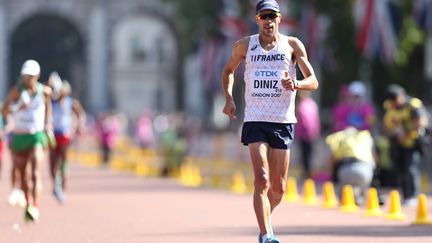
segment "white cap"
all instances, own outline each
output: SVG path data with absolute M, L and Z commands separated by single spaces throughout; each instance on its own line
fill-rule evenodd
M 37 61 L 33 60 L 30 59 L 30 60 L 25 61 L 23 65 L 22 66 L 21 71 L 21 75 L 27 75 L 36 76 L 40 74 L 40 66 Z
M 361 81 L 355 80 L 357 81 L 353 81 L 349 86 L 348 89 L 351 94 L 356 95 L 363 97 L 366 95 L 366 88 L 363 82 Z
M 62 86 L 62 81 L 58 73 L 58 72 L 55 71 L 51 73 L 49 77 L 48 83 L 52 89 L 52 98 L 56 100 L 57 99 L 59 98 L 61 92 Z
M 58 91 L 62 88 L 62 80 L 59 75 L 58 72 L 55 71 L 51 73 L 49 77 L 49 83 L 53 90 Z

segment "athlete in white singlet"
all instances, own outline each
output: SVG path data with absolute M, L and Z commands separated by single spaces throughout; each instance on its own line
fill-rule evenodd
M 48 81 L 48 85 L 53 89 L 52 100 L 52 107 L 53 127 L 56 143 L 56 147 L 50 147 L 50 169 L 53 186 L 53 194 L 61 204 L 65 202 L 65 197 L 64 193 L 66 185 L 66 181 L 67 151 L 71 141 L 76 133 L 80 134 L 83 130 L 86 116 L 84 111 L 79 101 L 71 97 L 71 89 L 70 84 L 66 81 L 62 81 L 57 73 L 53 71 Z
M 249 43 L 245 59 L 245 70 L 244 74 L 245 86 L 245 100 L 246 102 L 244 122 L 256 121 L 260 121 L 280 123 L 296 123 L 294 111 L 296 90 L 284 90 L 281 80 L 287 75 L 294 80 L 296 79 L 296 69 L 292 59 L 292 48 L 289 44 L 287 36 L 279 34 L 279 40 L 271 50 L 266 50 L 260 45 L 259 34 L 249 36 Z
M 6 118 L 10 112 L 12 113 L 14 129 L 10 147 L 12 154 L 13 164 L 18 168 L 21 180 L 21 185 L 26 197 L 27 203 L 24 216 L 26 220 L 38 221 L 39 217 L 40 195 L 42 189 L 41 178 L 41 167 L 45 157 L 44 149 L 47 145 L 47 139 L 46 132 L 51 132 L 52 128 L 51 119 L 51 88 L 38 82 L 40 75 L 40 66 L 35 60 L 27 60 L 23 65 L 21 69 L 21 77 L 22 83 L 14 87 L 7 95 L 3 109 L 3 114 Z M 30 163 L 31 173 L 30 177 L 26 175 L 26 168 Z
M 256 22 L 259 28 L 259 34 L 246 37 L 236 42 L 233 47 L 231 56 L 224 67 L 221 78 L 222 87 L 226 100 L 223 112 L 232 119 L 236 119 L 236 107 L 232 94 L 234 79 L 234 71 L 243 60 L 245 64 L 245 72 L 244 79 L 246 83 L 245 98 L 246 103 L 244 123 L 242 130 L 242 143 L 249 148 L 254 174 L 254 193 L 253 198 L 254 208 L 260 232 L 259 237 L 259 243 L 274 243 L 280 241 L 274 236 L 269 215 L 280 202 L 285 190 L 290 154 L 290 149 L 294 136 L 294 126 L 296 122 L 294 107 L 295 96 L 298 89 L 305 90 L 314 90 L 318 88 L 318 83 L 312 67 L 308 60 L 304 46 L 298 38 L 281 35 L 278 30 L 281 17 L 278 3 L 274 0 L 260 0 L 256 6 Z M 303 81 L 296 79 L 296 66 L 298 66 L 304 77 Z

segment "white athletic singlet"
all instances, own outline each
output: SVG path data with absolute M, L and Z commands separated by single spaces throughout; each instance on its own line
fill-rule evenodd
M 14 127 L 14 131 L 21 133 L 23 132 L 33 134 L 40 131 L 44 131 L 45 117 L 45 106 L 44 99 L 43 88 L 42 84 L 37 84 L 37 91 L 35 95 L 30 97 L 30 99 L 28 108 L 21 110 L 19 110 L 13 113 Z M 28 95 L 23 93 L 29 92 L 21 88 L 21 96 Z
M 53 123 L 54 133 L 59 134 L 69 134 L 71 131 L 72 127 L 73 105 L 73 100 L 72 98 L 68 96 L 69 97 L 64 97 L 62 102 L 58 101 L 59 100 L 53 101 L 52 102 L 52 111 Z
M 245 61 L 245 71 L 244 75 L 245 85 L 245 116 L 244 121 L 260 121 L 280 123 L 296 123 L 295 110 L 295 99 L 296 91 L 287 90 L 282 86 L 281 81 L 284 76 L 286 71 L 291 79 L 296 79 L 296 69 L 291 59 L 292 48 L 288 43 L 288 37 L 281 34 L 277 44 L 272 50 L 267 51 L 262 48 L 259 42 L 259 34 L 251 35 Z

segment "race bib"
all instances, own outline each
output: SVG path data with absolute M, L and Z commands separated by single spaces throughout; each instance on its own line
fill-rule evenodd
M 259 98 L 268 98 L 270 97 L 277 98 L 282 96 L 283 88 L 281 81 L 284 76 L 285 78 L 285 70 L 255 70 L 250 73 L 249 82 L 250 97 L 254 98 L 258 97 Z

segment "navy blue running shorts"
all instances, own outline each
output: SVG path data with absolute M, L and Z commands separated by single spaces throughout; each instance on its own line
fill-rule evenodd
M 251 143 L 260 142 L 264 142 L 268 144 L 271 148 L 280 149 L 290 149 L 294 138 L 295 131 L 295 127 L 293 123 L 283 124 L 285 123 L 259 122 L 244 122 L 242 129 L 241 142 L 246 146 Z

